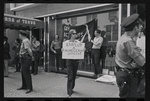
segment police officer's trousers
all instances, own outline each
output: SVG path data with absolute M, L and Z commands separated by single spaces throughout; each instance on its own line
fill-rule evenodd
M 67 88 L 67 93 L 70 97 L 72 95 L 72 91 L 75 86 L 75 81 L 78 67 L 79 61 L 77 60 L 66 60 L 67 69 L 68 71 L 68 75 Z
M 32 86 L 32 81 L 30 72 L 31 58 L 24 57 L 26 58 L 22 58 L 21 62 L 21 66 L 22 72 L 21 70 L 22 80 L 22 87 L 20 88 L 24 88 L 32 90 L 33 89 Z
M 116 81 L 119 88 L 119 94 L 120 98 L 137 98 L 137 94 L 138 82 L 138 76 L 137 76 L 132 73 L 128 74 L 126 71 L 122 71 L 120 70 L 116 72 Z

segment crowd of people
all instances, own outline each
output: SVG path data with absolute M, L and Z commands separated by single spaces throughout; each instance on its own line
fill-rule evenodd
M 138 14 L 134 14 L 129 17 L 122 22 L 121 26 L 125 28 L 125 32 L 118 41 L 116 47 L 116 51 L 112 50 L 111 49 L 110 54 L 116 54 L 115 57 L 115 61 L 117 66 L 116 79 L 117 84 L 119 88 L 119 96 L 122 97 L 137 97 L 138 94 L 143 97 L 143 95 L 141 95 L 137 92 L 138 86 L 141 82 L 142 79 L 145 83 L 145 79 L 140 75 L 136 76 L 135 72 L 139 70 L 139 68 L 145 67 L 145 47 L 144 47 L 138 43 L 141 43 L 140 38 L 145 38 L 143 33 L 141 33 L 144 25 L 142 24 Z M 22 82 L 22 86 L 17 90 L 22 90 L 26 89 L 28 91 L 25 93 L 30 93 L 33 89 L 32 84 L 32 80 L 31 73 L 35 74 L 34 75 L 38 74 L 38 65 L 39 53 L 40 45 L 41 43 L 33 36 L 31 41 L 27 38 L 28 34 L 26 31 L 20 30 L 19 35 L 20 39 L 16 39 L 13 47 L 12 48 L 15 52 L 15 63 L 16 71 L 14 72 L 20 72 L 21 70 Z M 102 31 L 98 29 L 95 30 L 93 40 L 89 35 L 90 35 L 87 27 L 86 25 L 86 34 L 88 34 L 88 40 L 92 43 L 92 47 L 91 56 L 93 60 L 94 68 L 94 77 L 97 78 L 101 76 L 103 68 L 105 68 L 105 62 L 107 51 L 107 46 L 108 42 L 106 36 L 106 31 Z M 67 82 L 67 91 L 68 97 L 71 97 L 73 90 L 75 86 L 75 80 L 78 68 L 79 63 L 79 59 L 63 59 L 62 71 L 65 68 L 67 68 L 68 79 Z M 59 35 L 55 35 L 55 39 L 51 42 L 50 48 L 51 50 L 54 54 L 55 58 L 55 62 L 56 72 L 59 72 L 59 68 L 61 60 L 62 53 L 64 49 L 63 49 L 61 40 L 59 39 Z M 11 58 L 9 53 L 10 49 L 9 44 L 7 41 L 8 39 L 5 35 L 4 38 L 4 76 L 8 78 L 8 60 Z M 70 37 L 70 39 L 68 40 L 64 40 L 64 42 L 83 43 L 82 39 L 81 41 L 77 40 L 77 33 L 75 29 L 70 29 L 69 33 Z M 138 38 L 135 42 L 134 37 L 137 37 L 138 35 Z M 30 72 L 30 67 L 32 63 L 32 68 Z M 86 53 L 86 46 L 84 50 Z M 100 63 L 101 61 L 102 65 L 100 67 Z M 126 73 L 130 75 L 127 76 Z M 136 42 L 137 40 L 137 44 L 136 46 Z M 139 92 L 141 91 L 140 89 Z

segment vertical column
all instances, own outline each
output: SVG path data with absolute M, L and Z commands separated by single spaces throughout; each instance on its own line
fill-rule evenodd
M 121 21 L 122 15 L 121 17 L 122 11 L 122 4 L 119 4 L 119 14 L 118 12 L 119 16 L 118 27 L 118 40 L 120 38 L 121 34 L 121 28 L 120 23 L 121 25 Z
M 48 27 L 47 40 L 47 46 L 48 44 L 47 49 L 47 68 L 49 73 L 50 71 L 50 66 L 49 59 L 50 61 L 49 56 L 49 51 L 50 47 L 49 49 L 50 45 L 49 46 L 50 42 L 49 40 L 50 28 L 50 17 L 47 18 L 48 22 Z
M 43 52 L 44 64 L 44 71 L 46 68 L 46 54 L 45 56 L 46 48 L 46 41 L 45 36 L 46 38 L 45 34 L 46 36 L 46 18 L 44 16 L 44 41 L 45 51 Z
M 29 35 L 30 42 L 32 39 L 32 30 L 29 31 L 30 37 Z
M 55 36 L 57 33 L 57 19 L 55 17 Z
M 130 4 L 127 4 L 127 17 L 130 16 Z

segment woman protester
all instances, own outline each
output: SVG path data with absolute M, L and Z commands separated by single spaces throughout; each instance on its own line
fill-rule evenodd
M 103 42 L 100 49 L 100 59 L 102 63 L 102 68 L 101 73 L 102 75 L 102 71 L 105 67 L 105 62 L 107 50 L 107 46 L 108 42 L 106 36 L 106 32 L 104 31 L 101 32 L 101 37 L 103 38 Z
M 75 81 L 78 67 L 79 61 L 79 59 L 66 59 L 66 63 L 68 74 L 67 87 L 67 91 L 68 97 L 72 97 L 71 96 L 73 92 L 73 90 L 75 86 Z M 70 40 L 66 40 L 65 42 L 69 42 L 80 43 L 82 43 L 76 39 L 77 37 L 77 33 L 75 29 L 71 29 L 69 32 L 69 34 L 71 38 Z M 62 52 L 64 50 L 62 47 Z

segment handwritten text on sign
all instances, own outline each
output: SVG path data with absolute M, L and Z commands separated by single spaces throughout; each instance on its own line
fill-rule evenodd
M 85 43 L 75 42 L 63 42 L 63 47 L 62 58 L 65 59 L 84 59 L 84 51 Z

